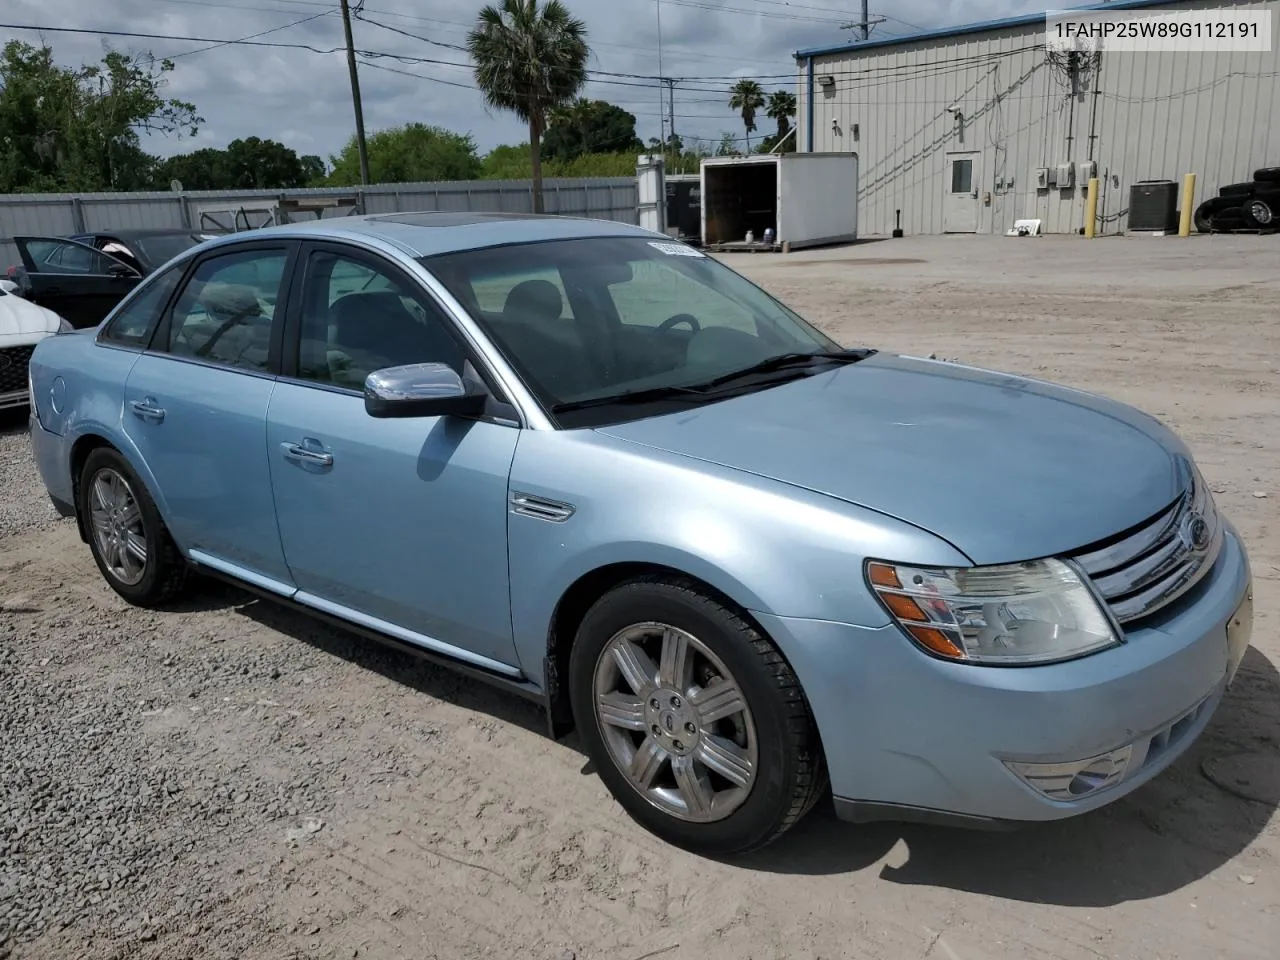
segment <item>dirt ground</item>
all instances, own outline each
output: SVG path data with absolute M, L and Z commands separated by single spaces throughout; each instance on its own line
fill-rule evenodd
M 130 610 L 107 589 L 70 523 L 54 519 L 29 461 L 24 422 L 8 417 L 0 436 L 0 957 L 66 958 L 462 958 L 727 960 L 1083 958 L 1276 958 L 1280 935 L 1280 351 L 1280 237 L 1165 239 L 908 238 L 784 256 L 739 254 L 730 262 L 845 341 L 1024 373 L 1106 393 L 1159 415 L 1184 436 L 1251 551 L 1257 588 L 1255 640 L 1236 683 L 1204 737 L 1169 773 L 1098 814 L 1007 835 L 888 825 L 858 828 L 838 823 L 826 805 L 776 845 L 740 863 L 711 862 L 668 848 L 626 819 L 572 742 L 549 742 L 536 709 L 474 683 L 360 642 L 225 588 L 209 588 L 176 612 Z

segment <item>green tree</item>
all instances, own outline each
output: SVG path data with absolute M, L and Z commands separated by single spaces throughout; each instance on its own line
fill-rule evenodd
M 736 140 L 731 131 L 727 131 L 722 134 L 721 139 L 715 151 L 715 155 L 720 156 L 730 156 L 739 153 L 736 144 Z
M 790 132 L 790 121 L 795 116 L 797 108 L 797 100 L 794 93 L 783 90 L 778 90 L 770 94 L 767 101 L 766 115 L 777 123 L 777 139 L 779 140 Z
M 299 158 L 305 178 L 305 186 L 322 186 L 327 170 L 325 162 L 321 157 L 314 155 L 304 155 Z
M 8 41 L 0 54 L 0 191 L 83 190 L 138 189 L 150 183 L 156 160 L 141 149 L 141 134 L 194 134 L 202 121 L 192 104 L 161 95 L 173 63 L 144 54 L 107 53 L 98 63 L 70 70 L 56 65 L 51 47 Z
M 759 83 L 754 80 L 742 79 L 737 82 L 732 89 L 728 107 L 740 113 L 747 135 L 747 150 L 750 151 L 750 136 L 756 129 L 756 112 L 765 106 L 765 98 Z
M 636 119 L 634 115 L 617 106 L 604 101 L 579 98 L 572 102 L 555 108 L 548 115 L 548 126 L 541 150 L 547 158 L 569 161 L 586 154 L 636 152 L 644 148 L 635 131 Z
M 416 122 L 376 132 L 366 138 L 370 175 L 372 183 L 393 183 L 474 179 L 480 176 L 481 166 L 474 141 L 471 136 Z M 337 156 L 330 157 L 331 171 L 326 181 L 332 185 L 347 186 L 361 184 L 356 140 L 353 136 Z
M 541 142 L 550 111 L 572 99 L 585 84 L 588 53 L 585 23 L 572 16 L 560 0 L 548 0 L 540 7 L 537 0 L 501 0 L 500 6 L 487 5 L 480 11 L 476 24 L 467 37 L 467 48 L 474 62 L 475 80 L 489 106 L 512 112 L 529 126 L 534 212 L 543 212 Z
M 232 141 L 225 150 L 207 148 L 170 157 L 158 164 L 153 178 L 157 187 L 164 189 L 174 179 L 180 181 L 186 190 L 237 189 L 288 189 L 306 186 L 315 178 L 293 150 L 276 141 L 251 137 Z M 313 156 L 313 161 L 319 164 L 323 175 L 323 162 Z
M 157 188 L 166 190 L 173 179 L 179 181 L 185 190 L 211 190 L 227 188 L 229 177 L 226 168 L 226 151 L 214 148 L 203 148 L 190 153 L 173 155 L 159 162 L 155 168 L 154 181 Z

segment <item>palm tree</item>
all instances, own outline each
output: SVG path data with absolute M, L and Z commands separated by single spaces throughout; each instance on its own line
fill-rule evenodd
M 489 106 L 510 111 L 529 125 L 532 168 L 534 213 L 543 212 L 541 160 L 541 139 L 551 111 L 571 101 L 584 84 L 588 54 L 585 23 L 571 15 L 561 0 L 548 0 L 540 6 L 537 0 L 501 0 L 500 5 L 486 5 L 479 13 L 476 24 L 467 37 L 467 47 L 475 65 L 475 80 Z
M 756 129 L 756 112 L 766 104 L 763 92 L 758 82 L 748 79 L 742 79 L 737 82 L 732 89 L 729 104 L 730 108 L 739 112 L 742 118 L 747 134 L 747 152 L 750 153 L 750 136 Z
M 790 119 L 795 116 L 797 108 L 797 101 L 794 93 L 779 89 L 768 96 L 766 115 L 777 122 L 777 137 L 779 141 L 790 132 Z

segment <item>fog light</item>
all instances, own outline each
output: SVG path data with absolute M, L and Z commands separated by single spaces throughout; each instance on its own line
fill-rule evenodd
M 1007 767 L 1021 780 L 1038 793 L 1052 800 L 1069 802 L 1084 799 L 1110 787 L 1124 779 L 1132 754 L 1132 745 L 1127 745 L 1108 753 L 1083 760 L 1049 764 L 1005 761 Z

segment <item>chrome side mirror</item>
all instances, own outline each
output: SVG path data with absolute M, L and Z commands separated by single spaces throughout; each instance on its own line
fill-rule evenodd
M 440 363 L 420 363 L 382 369 L 369 374 L 365 382 L 364 396 L 366 412 L 374 418 L 408 418 L 450 416 L 475 416 L 483 412 L 488 395 L 482 386 L 466 381 L 448 365 Z

